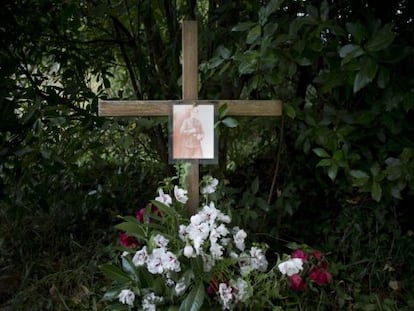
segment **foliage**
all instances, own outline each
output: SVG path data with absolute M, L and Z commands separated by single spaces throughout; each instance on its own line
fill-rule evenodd
M 0 251 L 1 284 L 11 284 L 7 289 L 0 286 L 0 306 L 12 305 L 16 309 L 101 309 L 99 289 L 106 284 L 95 265 L 114 255 L 107 245 L 114 237 L 113 226 L 116 214 L 127 214 L 146 204 L 161 177 L 171 174 L 171 168 L 167 166 L 167 119 L 128 119 L 106 120 L 96 117 L 98 98 L 180 99 L 180 20 L 195 16 L 199 19 L 200 98 L 213 99 L 240 98 L 283 99 L 284 116 L 279 120 L 233 118 L 223 115 L 220 124 L 238 127 L 220 127 L 220 166 L 201 167 L 202 173 L 213 173 L 224 181 L 219 193 L 222 206 L 230 212 L 234 222 L 245 228 L 253 239 L 267 242 L 270 253 L 285 253 L 281 240 L 305 242 L 328 253 L 335 284 L 327 299 L 334 301 L 337 308 L 400 310 L 411 309 L 414 304 L 412 259 L 413 255 L 411 212 L 414 168 L 413 151 L 413 39 L 412 2 L 403 0 L 387 1 L 243 1 L 179 1 L 65 1 L 58 3 L 40 0 L 6 1 L 0 13 Z M 293 308 L 307 308 L 304 300 Z
M 254 19 L 250 16 L 232 28 L 234 37 L 241 39 L 233 44 L 229 41 L 218 47 L 212 59 L 204 65 L 207 79 L 213 80 L 224 75 L 240 77 L 233 82 L 233 90 L 239 90 L 241 97 L 284 98 L 284 119 L 278 124 L 276 148 L 271 149 L 264 144 L 258 145 L 265 160 L 272 160 L 274 169 L 273 180 L 261 166 L 260 157 L 229 173 L 228 178 L 242 180 L 243 188 L 233 190 L 236 195 L 231 200 L 238 202 L 242 223 L 261 232 L 271 232 L 270 240 L 279 237 L 317 242 L 334 251 L 343 265 L 338 271 L 340 277 L 348 275 L 353 262 L 361 262 L 359 277 L 368 277 L 368 286 L 361 291 L 360 284 L 350 284 L 348 300 L 363 300 L 358 307 L 370 304 L 370 308 L 377 306 L 368 293 L 377 290 L 383 295 L 401 298 L 400 293 L 404 291 L 408 300 L 412 295 L 404 284 L 411 284 L 404 267 L 393 267 L 407 259 L 398 252 L 411 237 L 412 225 L 402 220 L 410 214 L 409 205 L 413 190 L 413 147 L 412 143 L 413 83 L 411 76 L 413 45 L 404 32 L 413 27 L 405 11 L 390 16 L 384 7 L 377 6 L 375 12 L 361 5 L 344 15 L 345 7 L 336 7 L 325 1 L 306 3 L 270 1 L 258 11 Z M 390 7 L 409 9 L 401 3 L 392 3 Z M 308 228 L 302 234 L 298 234 L 297 227 Z M 258 174 L 259 180 L 250 178 L 254 174 Z M 376 254 L 366 259 L 365 253 Z M 364 295 L 368 295 L 371 302 L 367 302 Z M 400 285 L 391 287 L 397 280 Z M 267 150 L 273 153 L 269 158 Z M 379 304 L 386 303 L 380 298 Z M 268 212 L 275 217 L 267 217 Z

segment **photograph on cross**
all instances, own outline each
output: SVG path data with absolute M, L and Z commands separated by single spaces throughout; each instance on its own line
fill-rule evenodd
M 214 103 L 202 104 L 187 104 L 179 101 L 177 104 L 172 105 L 172 112 L 170 115 L 170 162 L 174 162 L 180 160 L 199 160 L 203 163 L 217 163 L 217 141 L 214 128 L 216 117 L 216 106 Z

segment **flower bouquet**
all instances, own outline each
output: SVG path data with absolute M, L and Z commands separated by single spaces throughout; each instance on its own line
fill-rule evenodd
M 303 290 L 307 287 L 299 273 L 303 269 L 303 265 L 311 260 L 310 255 L 305 259 L 305 253 L 287 257 L 285 261 L 277 261 L 278 272 L 274 267 L 268 271 L 268 262 L 265 256 L 267 245 L 255 243 L 247 247 L 246 243 L 247 233 L 237 226 L 232 226 L 230 216 L 219 209 L 216 203 L 210 200 L 218 185 L 218 180 L 210 176 L 205 176 L 201 183 L 201 192 L 204 201 L 197 214 L 187 217 L 184 205 L 188 199 L 186 190 L 178 185 L 173 185 L 173 179 L 167 179 L 159 189 L 157 197 L 144 208 L 137 211 L 135 217 L 129 216 L 121 217 L 123 221 L 116 226 L 121 232 L 120 237 L 121 253 L 118 264 L 105 264 L 100 267 L 105 275 L 114 281 L 113 286 L 107 290 L 104 296 L 110 310 L 219 310 L 248 309 L 254 306 L 267 304 L 273 307 L 272 298 L 278 298 L 273 295 L 284 281 L 294 290 Z M 315 266 L 308 276 L 319 284 L 330 282 L 331 277 L 326 274 L 327 266 Z M 256 292 L 270 297 L 257 300 Z M 319 255 L 313 254 L 312 260 Z

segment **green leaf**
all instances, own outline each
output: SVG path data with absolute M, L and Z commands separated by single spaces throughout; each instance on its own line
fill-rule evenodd
M 374 181 L 372 184 L 371 193 L 371 197 L 377 202 L 379 202 L 381 199 L 382 193 L 382 189 L 379 183 Z
M 347 57 L 349 55 L 352 57 L 350 58 L 355 58 L 359 56 L 364 54 L 364 52 L 361 46 L 353 44 L 347 44 L 340 49 L 339 52 L 340 57 L 343 58 Z
M 138 275 L 136 271 L 136 268 L 130 259 L 126 257 L 122 257 L 122 265 L 123 269 L 130 277 L 136 281 L 139 281 Z
M 163 216 L 160 218 L 159 219 L 164 221 L 167 217 L 165 216 L 169 216 L 170 217 L 168 221 L 171 221 L 171 219 L 176 219 L 180 216 L 179 215 L 175 209 L 168 206 L 156 200 L 151 200 L 150 202 L 157 207 Z M 150 217 L 156 219 L 158 218 L 157 214 Z M 149 224 L 149 226 L 152 226 L 154 224 Z
M 358 71 L 356 75 L 355 76 L 353 87 L 353 92 L 356 93 L 361 89 L 365 87 L 370 81 L 369 77 L 362 71 Z
M 214 57 L 209 61 L 209 65 L 208 63 L 210 69 L 216 68 L 220 66 L 224 61 L 224 59 L 220 57 Z
M 354 178 L 352 182 L 352 185 L 356 187 L 364 187 L 367 183 L 368 182 L 370 177 L 369 176 L 366 172 L 359 170 L 351 170 L 350 173 L 350 175 Z
M 104 295 L 103 298 L 103 300 L 108 301 L 115 300 L 113 299 L 117 298 L 120 293 L 122 289 L 123 288 L 112 288 L 114 289 L 107 290 Z M 124 287 L 123 284 L 122 287 Z
M 387 169 L 386 167 L 387 179 L 391 181 L 395 181 L 401 178 L 402 174 L 403 176 L 404 167 L 405 166 L 401 165 L 401 161 L 398 159 L 390 157 L 390 158 L 387 159 L 386 162 L 388 165 Z
M 261 27 L 260 25 L 256 25 L 254 28 L 250 29 L 249 33 L 247 34 L 246 43 L 248 44 L 252 44 L 261 34 Z
M 227 115 L 228 111 L 228 106 L 226 102 L 225 104 L 221 105 L 218 110 L 219 116 L 220 119 L 224 118 Z
M 112 280 L 117 281 L 121 283 L 128 283 L 132 281 L 132 279 L 123 271 L 119 268 L 113 265 L 109 264 L 104 264 L 100 266 L 101 271 L 103 272 L 105 276 Z
M 145 239 L 146 233 L 145 231 L 140 224 L 128 221 L 126 222 L 125 222 L 115 225 L 115 229 L 116 228 L 125 232 L 129 234 L 135 235 L 143 239 Z
M 391 24 L 387 24 L 376 33 L 373 37 L 369 39 L 365 46 L 366 50 L 372 52 L 380 51 L 386 49 L 392 43 L 396 36 L 396 34 L 392 31 L 393 25 Z
M 253 181 L 251 185 L 251 190 L 253 194 L 256 194 L 258 192 L 259 188 L 259 180 L 257 176 Z
M 325 158 L 329 158 L 331 156 L 322 148 L 316 148 L 312 149 L 315 154 L 319 157 Z
M 241 75 L 245 74 L 249 74 L 255 72 L 256 60 L 248 61 L 247 60 L 240 63 L 240 65 L 238 67 L 239 72 Z
M 235 119 L 231 117 L 226 117 L 226 118 L 222 120 L 222 123 L 226 126 L 230 128 L 233 128 L 238 126 L 238 121 Z
M 242 54 L 237 55 L 237 58 L 235 55 L 235 60 L 241 63 L 239 65 L 238 68 L 240 74 L 248 74 L 253 72 L 256 70 L 258 60 L 260 57 L 260 52 L 258 51 L 254 51 L 251 50 L 247 51 Z
M 331 159 L 326 158 L 321 160 L 317 163 L 316 167 L 324 167 L 331 166 L 333 162 L 333 160 Z
M 223 59 L 228 59 L 231 55 L 231 54 L 230 50 L 225 47 L 222 45 L 220 45 L 217 49 L 216 53 Z
M 251 22 L 244 22 L 242 23 L 241 23 L 232 28 L 232 31 L 245 31 L 249 29 L 257 23 Z
M 287 116 L 292 119 L 295 119 L 296 115 L 296 112 L 292 105 L 288 103 L 284 103 L 283 106 L 283 114 Z
M 363 178 L 369 178 L 369 176 L 366 172 L 359 170 L 351 170 L 350 173 L 351 176 L 358 179 Z
M 336 176 L 337 176 L 338 168 L 337 164 L 333 163 L 332 164 L 328 169 L 328 175 L 329 177 L 332 181 L 335 180 Z
M 378 69 L 378 65 L 376 61 L 371 57 L 364 57 L 362 61 L 363 61 L 363 64 L 361 70 L 367 77 L 371 82 L 374 79 Z
M 196 311 L 200 310 L 203 304 L 205 297 L 205 292 L 204 287 L 202 282 L 201 282 L 196 285 L 188 295 L 186 299 L 184 300 L 180 306 L 179 311 Z

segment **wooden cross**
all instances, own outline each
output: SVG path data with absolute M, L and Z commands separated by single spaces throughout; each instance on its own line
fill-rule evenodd
M 183 21 L 182 30 L 182 100 L 196 104 L 209 103 L 212 101 L 204 100 L 198 100 L 198 33 L 196 21 Z M 177 101 L 171 100 L 139 100 L 119 101 L 99 100 L 98 112 L 99 116 L 169 116 L 171 112 L 171 106 Z M 278 100 L 217 100 L 219 107 L 223 105 L 227 105 L 229 115 L 238 116 L 280 116 L 282 113 L 282 102 Z M 186 180 L 189 200 L 186 205 L 189 214 L 196 214 L 199 203 L 199 160 L 190 160 L 190 169 Z

